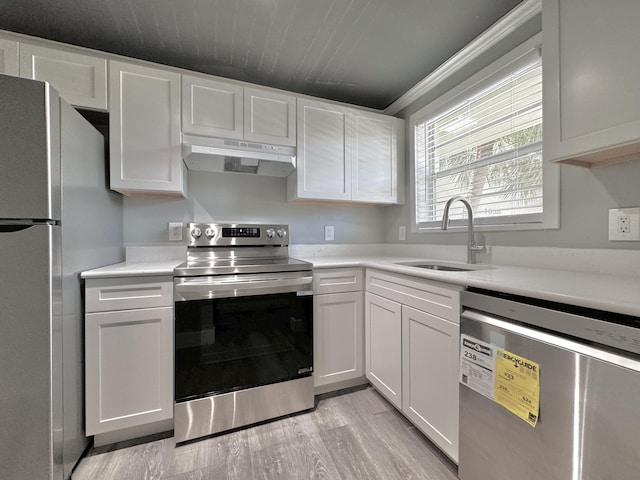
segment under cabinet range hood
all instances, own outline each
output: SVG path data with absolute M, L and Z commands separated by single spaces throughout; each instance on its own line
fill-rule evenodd
M 292 147 L 237 140 L 183 135 L 183 158 L 188 169 L 199 171 L 240 173 L 277 177 L 286 177 L 294 171 L 296 164 L 296 149 Z

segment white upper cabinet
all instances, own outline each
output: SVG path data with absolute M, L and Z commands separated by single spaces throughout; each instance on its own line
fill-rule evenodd
M 0 39 L 0 74 L 12 75 L 13 76 L 18 76 L 19 72 L 18 51 L 18 42 L 4 39 Z
M 243 87 L 232 83 L 206 78 L 182 75 L 182 132 L 186 134 L 237 139 L 243 139 Z
M 404 170 L 403 143 L 404 121 L 396 118 L 329 103 L 299 98 L 297 110 L 297 169 L 288 179 L 288 197 L 289 201 L 304 200 L 342 201 L 377 204 L 390 204 L 403 203 L 404 199 L 400 192 L 404 192 Z
M 637 21 L 640 16 L 640 2 L 624 0 L 543 0 L 543 16 L 544 154 L 546 159 L 581 165 L 601 164 L 630 159 L 640 158 L 640 98 L 638 83 L 640 76 L 640 63 L 637 59 L 640 36 Z
M 110 154 L 111 188 L 126 195 L 159 195 L 186 196 L 186 172 L 182 159 L 180 121 L 180 75 L 173 72 L 110 60 L 109 71 Z
M 289 95 L 253 88 L 244 88 L 244 139 L 246 140 L 290 146 L 296 146 L 296 96 Z
M 295 172 L 288 177 L 288 193 L 289 199 L 351 200 L 351 156 L 352 124 L 351 111 L 346 107 L 311 100 L 299 99 L 297 110 L 297 167 Z
M 398 125 L 404 121 L 389 116 L 357 111 L 354 111 L 354 132 L 352 165 L 352 200 L 356 201 L 380 203 L 398 203 Z
M 182 130 L 184 134 L 252 141 L 281 145 L 295 146 L 296 138 L 295 130 L 296 126 L 295 115 L 296 97 L 262 89 L 245 87 L 241 85 L 216 79 L 183 75 L 182 82 L 182 117 L 183 121 Z
M 21 43 L 20 48 L 20 76 L 26 78 L 49 82 L 67 102 L 75 106 L 104 111 L 107 109 L 107 62 L 104 58 Z

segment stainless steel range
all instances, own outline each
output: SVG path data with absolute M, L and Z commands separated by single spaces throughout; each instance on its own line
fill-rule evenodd
M 314 407 L 313 370 L 313 319 L 312 264 L 288 257 L 288 225 L 230 224 L 210 224 L 192 223 L 187 226 L 188 242 L 187 261 L 174 269 L 175 330 L 175 440 L 179 443 Z

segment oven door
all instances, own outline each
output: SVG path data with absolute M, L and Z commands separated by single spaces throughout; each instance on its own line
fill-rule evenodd
M 299 378 L 312 375 L 313 366 L 313 304 L 311 272 L 293 272 L 282 274 L 265 274 L 175 278 L 175 397 L 176 403 Z

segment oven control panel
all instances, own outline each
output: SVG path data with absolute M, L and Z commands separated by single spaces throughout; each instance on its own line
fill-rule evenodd
M 189 223 L 187 227 L 187 245 L 195 247 L 200 246 L 226 246 L 239 245 L 254 246 L 273 245 L 284 246 L 288 245 L 288 225 L 274 224 L 226 224 L 204 223 Z

